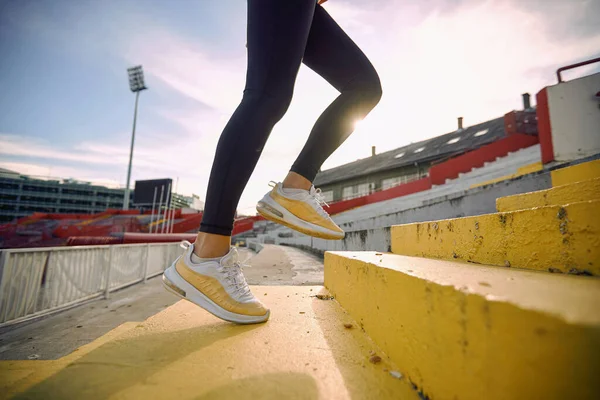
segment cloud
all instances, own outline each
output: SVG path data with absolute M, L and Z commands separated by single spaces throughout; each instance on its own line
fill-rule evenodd
M 63 166 L 42 165 L 38 163 L 31 163 L 4 161 L 0 161 L 0 167 L 26 175 L 32 176 L 41 179 L 56 179 L 75 178 L 80 181 L 92 183 L 112 188 L 119 188 L 124 186 L 121 183 L 113 179 L 102 176 L 102 172 L 95 169 L 63 167 Z

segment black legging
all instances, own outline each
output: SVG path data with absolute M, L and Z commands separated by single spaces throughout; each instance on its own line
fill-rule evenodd
M 247 36 L 248 62 L 246 84 L 242 100 L 221 134 L 211 172 L 200 231 L 223 235 L 231 235 L 235 211 L 242 193 L 257 163 L 272 128 L 285 114 L 291 101 L 297 73 L 302 62 L 329 82 L 341 93 L 317 120 L 303 149 L 291 169 L 312 182 L 322 164 L 345 140 L 353 131 L 355 121 L 366 116 L 380 100 L 382 92 L 378 75 L 367 57 L 315 0 L 248 0 L 248 14 Z

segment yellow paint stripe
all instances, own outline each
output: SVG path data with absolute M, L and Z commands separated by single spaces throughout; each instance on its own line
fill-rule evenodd
M 478 183 L 471 185 L 470 188 L 473 188 L 491 184 L 502 181 L 516 178 L 525 175 L 543 170 L 543 165 L 540 161 L 535 163 L 531 164 L 518 168 L 517 172 L 513 174 L 507 175 L 501 177 Z
M 554 188 L 533 192 L 498 198 L 496 202 L 498 212 L 504 212 L 520 210 L 537 207 L 568 204 L 576 202 L 595 200 L 600 200 L 600 178 L 597 178 L 567 185 L 559 186 Z
M 397 254 L 462 261 L 501 266 L 508 266 L 546 271 L 579 273 L 586 272 L 596 276 L 600 275 L 600 201 L 588 201 L 562 206 L 553 206 L 510 212 L 395 226 L 391 230 L 392 252 Z
M 325 285 L 349 314 L 358 321 L 370 337 L 430 399 L 534 399 L 600 398 L 597 372 L 600 367 L 600 292 L 600 280 L 527 271 L 369 252 L 327 252 L 325 256 Z
M 8 398 L 18 393 L 28 390 L 37 383 L 44 381 L 77 360 L 85 356 L 109 342 L 116 340 L 125 333 L 130 331 L 140 324 L 140 322 L 126 322 L 106 333 L 97 339 L 77 349 L 70 354 L 63 357 L 57 360 L 24 360 L 0 361 L 0 389 L 4 394 Z M 44 397 L 47 398 L 52 397 L 48 392 Z
M 600 159 L 576 165 L 555 170 L 551 172 L 552 186 L 555 187 L 600 177 Z

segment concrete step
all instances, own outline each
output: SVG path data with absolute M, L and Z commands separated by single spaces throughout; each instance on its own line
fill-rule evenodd
M 600 399 L 597 375 L 600 365 L 600 280 L 576 276 L 545 274 L 538 272 L 403 256 L 386 253 L 360 252 L 327 252 L 325 258 L 325 285 L 341 305 L 400 369 L 424 396 L 433 399 Z
M 336 301 L 319 299 L 315 297 L 323 288 L 319 286 L 253 286 L 253 291 L 262 301 L 272 306 L 271 319 L 263 325 L 236 325 L 222 321 L 187 301 L 180 301 L 117 337 L 106 340 L 100 337 L 101 345 L 67 363 L 60 360 L 39 364 L 39 371 L 24 384 L 15 388 L 14 375 L 19 373 L 6 362 L 0 362 L 0 375 L 12 377 L 2 388 L 4 394 L 18 394 L 19 398 L 62 399 L 80 398 L 91 399 L 121 398 L 126 399 L 150 398 L 173 399 L 334 399 L 369 398 L 419 400 L 419 395 L 408 381 L 400 376 L 397 368 L 342 309 Z
M 595 200 L 600 200 L 600 177 L 592 179 L 561 186 L 554 187 L 550 189 L 533 192 L 499 198 L 495 201 L 498 212 L 505 212 L 521 210 L 537 207 L 568 204 L 576 202 Z
M 394 254 L 470 262 L 473 263 L 547 271 L 600 276 L 600 201 L 596 200 L 561 206 L 554 206 L 461 218 L 393 226 L 391 230 L 391 249 Z
M 66 368 L 72 363 L 88 354 L 109 342 L 114 341 L 126 333 L 134 329 L 141 322 L 126 322 L 113 329 L 94 341 L 82 346 L 70 354 L 57 360 L 26 360 L 0 361 L 0 391 L 3 395 L 0 398 L 7 398 L 12 397 L 17 394 L 25 392 L 36 384 L 49 378 L 53 375 Z M 51 394 L 49 392 L 46 398 L 50 398 Z
M 558 169 L 551 171 L 552 185 L 555 187 L 600 177 L 600 159 L 598 159 L 567 167 Z

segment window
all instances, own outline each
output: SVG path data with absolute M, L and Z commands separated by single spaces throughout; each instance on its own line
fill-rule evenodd
M 414 149 L 414 153 L 417 153 L 422 152 L 425 148 L 426 147 L 421 147 L 419 148 L 415 150 Z
M 365 183 L 357 185 L 349 186 L 343 188 L 343 192 L 342 194 L 343 200 L 346 200 L 364 196 L 369 194 L 374 191 L 375 185 L 374 183 Z
M 448 144 L 448 145 L 456 143 L 461 139 L 460 136 L 449 140 L 446 144 Z
M 474 134 L 474 137 L 476 137 L 484 135 L 488 133 L 489 129 L 486 129 L 479 131 Z
M 414 174 L 409 174 L 392 178 L 384 179 L 382 182 L 382 189 L 384 190 L 389 189 L 396 186 L 417 180 L 421 177 L 420 176 L 419 173 L 412 173 Z
M 393 158 L 397 158 L 395 159 L 403 157 L 405 154 L 405 152 L 403 152 L 398 154 Z
M 333 202 L 333 190 L 329 190 L 329 191 L 322 192 L 321 194 L 324 200 L 328 203 Z

